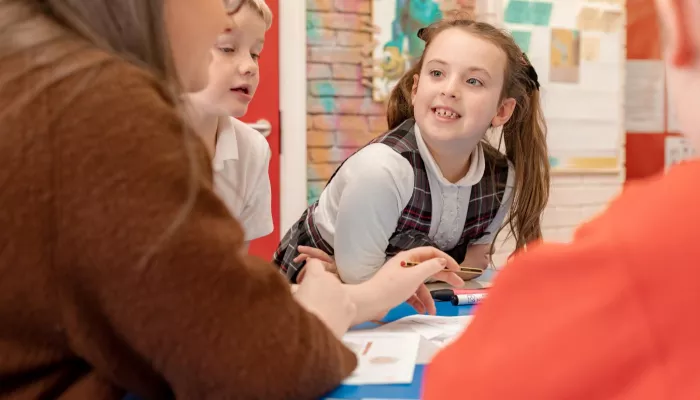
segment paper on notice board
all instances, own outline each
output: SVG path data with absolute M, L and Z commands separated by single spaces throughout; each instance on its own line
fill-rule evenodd
M 606 10 L 602 12 L 600 20 L 601 20 L 601 28 L 603 31 L 608 33 L 621 31 L 623 26 L 623 15 L 620 11 Z
M 592 37 L 581 37 L 581 59 L 588 62 L 598 62 L 600 59 L 600 37 Z
M 664 66 L 662 61 L 648 60 L 633 60 L 626 63 L 626 79 L 625 102 L 626 128 L 628 132 L 647 133 L 664 133 L 664 101 L 665 95 Z
M 354 372 L 343 383 L 347 385 L 388 384 L 406 384 L 412 382 L 421 338 L 418 333 L 403 333 L 381 332 L 373 330 L 370 331 L 357 331 L 345 333 L 342 342 L 355 353 L 358 359 L 358 365 Z
M 673 99 L 673 93 L 672 88 L 668 84 L 666 93 L 667 93 L 666 105 L 667 109 L 667 124 L 666 131 L 670 133 L 682 133 L 677 119 L 675 102 Z
M 625 0 L 587 0 L 588 2 L 593 3 L 601 3 L 605 4 L 621 6 L 623 5 Z
M 511 35 L 518 46 L 520 47 L 521 51 L 527 54 L 529 51 L 532 33 L 530 31 L 512 30 Z
M 690 142 L 685 137 L 679 136 L 669 136 L 665 138 L 665 169 L 667 170 L 673 166 L 686 160 L 696 157 L 696 152 Z
M 580 43 L 579 32 L 575 30 L 563 29 L 557 29 L 552 29 L 551 44 L 550 67 L 550 81 L 554 82 L 575 83 L 579 83 L 579 67 Z
M 540 26 L 549 26 L 552 13 L 552 3 L 548 2 L 537 2 L 517 0 L 510 0 L 506 8 L 504 15 L 504 20 L 506 23 L 525 24 Z
M 602 12 L 599 8 L 591 7 L 584 7 L 580 9 L 577 19 L 577 28 L 582 31 L 602 31 Z

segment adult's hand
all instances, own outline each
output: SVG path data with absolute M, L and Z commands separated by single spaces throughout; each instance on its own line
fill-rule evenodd
M 337 337 L 341 337 L 348 329 L 355 319 L 356 313 L 356 306 L 354 300 L 344 288 L 344 286 L 336 276 L 326 271 L 320 260 L 308 259 L 305 267 L 306 273 L 304 281 L 298 286 L 295 292 L 295 298 L 302 306 L 322 320 Z
M 369 281 L 356 285 L 346 285 L 357 308 L 356 323 L 374 319 L 406 300 L 419 312 L 435 315 L 436 311 L 435 304 L 424 282 L 429 278 L 447 283 L 456 287 L 463 285 L 463 280 L 454 272 L 459 271 L 459 264 L 447 254 L 433 247 L 420 247 L 400 253 L 385 263 L 382 267 Z M 418 262 L 417 266 L 407 267 L 401 266 L 402 261 Z

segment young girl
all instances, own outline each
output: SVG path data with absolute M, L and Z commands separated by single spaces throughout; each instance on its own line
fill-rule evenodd
M 424 400 L 509 400 L 513 399 L 566 400 L 694 400 L 700 398 L 700 320 L 696 311 L 700 301 L 700 247 L 697 242 L 700 223 L 700 161 L 695 159 L 673 167 L 666 175 L 661 174 L 629 184 L 604 212 L 579 228 L 570 243 L 540 245 L 513 261 L 498 277 L 485 302 L 480 306 L 466 331 L 433 359 L 427 370 L 421 394 Z M 665 72 L 681 129 L 696 149 L 700 149 L 700 28 L 700 3 L 696 0 L 656 0 L 664 44 Z
M 434 246 L 446 251 L 462 264 L 483 269 L 488 265 L 494 240 L 507 217 L 519 249 L 541 237 L 540 219 L 548 197 L 549 171 L 544 127 L 539 102 L 539 85 L 535 71 L 511 38 L 490 25 L 456 17 L 422 29 L 418 34 L 426 43 L 425 51 L 415 66 L 402 77 L 393 91 L 388 106 L 389 132 L 379 137 L 350 157 L 336 172 L 319 198 L 287 233 L 275 254 L 275 261 L 293 282 L 303 265 L 298 246 L 310 246 L 334 256 L 340 278 L 346 282 L 361 282 L 372 276 L 386 259 L 399 251 L 422 245 Z M 483 140 L 487 132 L 501 126 L 505 157 Z
M 271 193 L 268 167 L 271 154 L 267 141 L 260 133 L 234 117 L 244 116 L 258 86 L 260 77 L 258 63 L 264 45 L 265 33 L 272 24 L 272 12 L 263 0 L 244 0 L 237 5 L 238 11 L 233 16 L 235 27 L 221 34 L 217 39 L 209 66 L 209 81 L 206 89 L 187 95 L 190 105 L 190 119 L 195 130 L 203 140 L 213 157 L 213 164 L 215 189 L 233 216 L 237 218 L 244 228 L 246 249 L 250 241 L 270 234 L 273 230 L 271 207 Z

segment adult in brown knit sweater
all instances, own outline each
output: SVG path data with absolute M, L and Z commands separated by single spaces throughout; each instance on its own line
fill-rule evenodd
M 420 249 L 401 257 L 428 261 L 414 268 L 402 269 L 394 259 L 367 284 L 345 287 L 317 261 L 310 260 L 306 277 L 294 295 L 277 270 L 257 259 L 241 256 L 242 231 L 212 190 L 211 164 L 202 142 L 185 127 L 177 111 L 180 92 L 199 90 L 206 82 L 207 53 L 217 34 L 231 22 L 219 0 L 0 0 L 0 273 L 0 399 L 120 399 L 127 390 L 144 398 L 215 399 L 301 399 L 317 397 L 335 386 L 355 368 L 356 360 L 337 338 L 352 324 L 369 318 L 412 296 L 423 280 L 433 274 L 446 281 L 456 277 L 440 268 L 457 269 L 455 262 L 436 250 Z

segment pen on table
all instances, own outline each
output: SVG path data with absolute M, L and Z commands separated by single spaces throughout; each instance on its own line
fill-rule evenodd
M 477 304 L 487 297 L 486 291 L 481 293 L 465 294 L 457 294 L 452 297 L 451 301 L 452 305 L 458 306 L 459 305 L 473 305 Z
M 431 291 L 431 296 L 435 301 L 451 302 L 455 305 L 475 304 L 486 297 L 487 293 L 487 288 L 481 288 L 479 289 L 437 289 Z
M 476 274 L 482 274 L 483 270 L 476 268 L 464 267 L 460 267 L 459 273 L 460 272 L 466 272 Z M 401 266 L 404 267 L 412 267 L 417 265 L 420 263 L 409 261 L 401 261 Z

